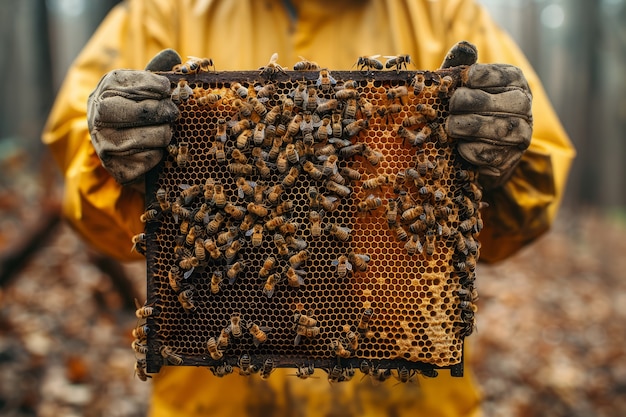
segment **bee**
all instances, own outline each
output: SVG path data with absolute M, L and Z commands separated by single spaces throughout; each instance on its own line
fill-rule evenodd
M 306 249 L 308 245 L 306 241 L 306 240 L 292 236 L 287 236 L 286 235 L 285 240 L 289 248 L 300 251 Z
M 453 78 L 449 76 L 445 76 L 441 78 L 439 87 L 439 91 L 438 91 L 440 96 L 447 96 L 449 92 L 449 89 L 453 82 Z
M 409 127 L 419 125 L 426 123 L 426 119 L 423 115 L 419 114 L 414 114 L 412 115 L 407 117 L 403 119 L 401 123 L 403 127 Z
M 408 89 L 406 86 L 400 85 L 402 86 L 393 87 L 388 89 L 386 95 L 388 100 L 392 100 L 399 99 L 402 103 L 402 98 L 408 96 Z
M 281 152 L 281 147 L 283 143 L 283 140 L 281 136 L 276 136 L 273 141 L 270 149 L 268 153 L 268 159 L 273 161 L 277 159 Z
M 206 106 L 212 106 L 218 103 L 222 98 L 221 94 L 215 93 L 207 93 L 207 94 L 200 96 L 202 97 L 197 98 L 197 102 L 199 105 Z
M 409 225 L 409 229 L 412 233 L 417 234 L 424 232 L 427 228 L 428 227 L 424 221 L 420 218 L 418 218 L 418 219 Z
M 350 238 L 351 229 L 347 227 L 343 227 L 338 225 L 335 223 L 331 223 L 327 228 L 327 230 L 332 236 L 341 241 L 345 242 L 349 240 Z
M 282 109 L 278 104 L 270 109 L 270 111 L 265 114 L 264 121 L 266 125 L 273 125 L 281 113 Z
M 299 269 L 295 269 L 296 267 L 290 266 L 285 269 L 285 276 L 287 277 L 288 285 L 292 287 L 299 287 L 304 284 L 304 276 L 306 275 L 306 271 Z
M 340 200 L 335 196 L 325 196 L 320 194 L 318 197 L 318 201 L 319 203 L 325 211 L 330 212 L 336 210 L 340 203 Z
M 267 113 L 267 109 L 263 103 L 258 99 L 255 97 L 253 97 L 248 100 L 250 104 L 253 108 L 253 111 L 261 118 L 263 118 Z M 265 127 L 265 125 L 263 122 L 263 127 Z
M 214 188 L 214 192 L 212 201 L 213 205 L 214 205 L 219 208 L 224 208 L 227 203 L 227 199 L 225 194 L 224 187 L 223 185 L 218 183 L 219 184 L 215 184 Z
M 315 112 L 320 115 L 323 115 L 327 113 L 331 112 L 335 110 L 339 107 L 339 101 L 336 99 L 329 99 L 319 103 L 315 109 Z M 326 130 L 328 127 L 328 123 L 330 122 L 329 120 L 326 124 Z
M 425 77 L 423 73 L 417 73 L 414 77 L 411 82 L 411 85 L 413 88 L 414 95 L 419 95 L 423 90 L 425 86 Z
M 277 63 L 278 57 L 278 53 L 274 53 L 271 57 L 267 65 L 259 68 L 260 74 L 269 78 L 275 75 L 279 72 L 286 74 L 285 69 Z
M 198 262 L 204 262 L 206 259 L 206 251 L 204 246 L 204 242 L 202 238 L 197 238 L 194 243 L 194 253 L 195 257 L 200 261 Z
M 334 365 L 332 369 L 328 372 L 328 382 L 331 384 L 338 382 L 339 382 L 343 373 L 343 370 L 340 365 Z
M 392 376 L 392 372 L 391 369 L 385 368 L 381 368 L 377 367 L 371 371 L 370 375 L 373 381 L 376 383 L 384 382 Z
M 420 153 L 417 157 L 416 168 L 419 174 L 423 176 L 427 174 L 430 170 L 432 170 L 437 167 L 436 166 L 432 161 L 430 161 L 426 155 L 422 153 Z
M 324 175 L 322 171 L 314 164 L 311 161 L 307 160 L 302 166 L 305 172 L 313 179 L 318 181 L 322 179 Z
M 286 200 L 279 204 L 275 207 L 275 212 L 277 215 L 281 215 L 285 214 L 289 212 L 294 208 L 294 204 L 292 200 Z
M 148 317 L 155 316 L 158 314 L 158 310 L 150 305 L 148 305 L 144 304 L 143 307 L 135 297 L 134 301 L 137 309 L 135 313 L 137 318 L 139 319 L 143 319 Z
M 349 261 L 348 257 L 344 255 L 340 255 L 339 258 L 332 261 L 331 264 L 337 268 L 336 274 L 339 278 L 343 278 L 347 276 L 348 271 L 352 271 L 352 265 Z
M 253 247 L 256 247 L 261 246 L 263 239 L 263 226 L 259 224 L 255 224 L 252 228 L 246 232 L 246 236 L 251 236 L 251 242 Z
M 251 139 L 253 135 L 253 131 L 250 129 L 246 129 L 237 136 L 235 144 L 238 149 L 247 149 L 249 145 L 250 139 Z M 250 167 L 250 170 L 252 166 L 251 165 L 239 163 L 239 165 L 246 167 Z
M 459 196 L 454 198 L 454 200 L 459 206 L 460 211 L 465 217 L 469 217 L 473 216 L 476 212 L 476 208 L 474 204 L 471 199 L 467 196 Z
M 159 351 L 161 355 L 165 360 L 171 364 L 179 366 L 183 364 L 183 360 L 181 356 L 177 354 L 175 354 L 173 350 L 169 347 L 165 345 L 162 345 L 159 350 Z
M 150 333 L 150 328 L 145 324 L 138 327 L 137 327 L 132 330 L 132 337 L 137 340 L 139 341 L 143 341 L 147 339 L 148 334 Z
M 294 144 L 288 144 L 285 151 L 286 157 L 289 162 L 293 164 L 297 164 L 298 163 L 300 159 L 298 151 L 295 146 Z
M 342 167 L 340 173 L 341 171 L 342 176 L 354 181 L 357 181 L 361 179 L 361 174 L 358 170 L 347 167 Z
M 283 174 L 286 173 L 289 167 L 289 161 L 287 157 L 286 151 L 281 151 L 278 155 L 276 162 L 276 167 L 279 173 Z
M 410 55 L 406 55 L 392 56 L 385 56 L 386 60 L 385 67 L 389 69 L 391 68 L 395 68 L 397 74 L 402 69 L 406 70 L 407 64 L 411 64 L 411 59 Z
M 159 188 L 156 192 L 156 198 L 161 210 L 161 211 L 165 212 L 169 210 L 170 210 L 171 205 L 169 201 L 167 199 L 167 189 L 161 188 Z
M 278 251 L 279 255 L 283 256 L 287 256 L 289 252 L 289 249 L 286 243 L 286 241 L 283 235 L 279 233 L 275 233 L 273 241 Z
M 317 211 L 312 210 L 309 212 L 310 228 L 310 232 L 312 237 L 320 237 L 322 233 L 321 218 L 321 214 Z
M 260 85 L 255 87 L 255 88 L 257 92 L 257 97 L 261 99 L 264 99 L 271 98 L 271 96 L 275 94 L 276 90 L 276 86 L 271 83 L 269 83 L 261 87 Z
M 220 378 L 232 373 L 233 369 L 231 365 L 227 363 L 224 363 L 220 365 L 215 367 L 209 367 L 209 369 L 213 374 L 215 376 Z
M 220 290 L 222 282 L 223 277 L 223 273 L 219 270 L 214 270 L 211 278 L 210 289 L 210 290 L 212 294 L 218 294 Z
M 145 382 L 148 378 L 152 378 L 152 376 L 148 375 L 146 372 L 147 363 L 145 358 L 141 359 L 137 359 L 136 363 L 135 364 L 135 374 L 140 380 Z
M 338 339 L 335 339 L 331 340 L 331 348 L 337 357 L 344 358 L 348 358 L 350 357 L 352 352 L 351 352 L 343 346 L 342 342 Z M 329 381 L 330 379 L 330 374 L 329 376 Z
M 362 187 L 366 189 L 373 189 L 378 188 L 385 184 L 389 183 L 389 179 L 387 175 L 382 174 L 375 177 L 371 178 L 367 180 L 362 183 Z
M 145 246 L 146 234 L 144 233 L 140 233 L 136 235 L 134 235 L 131 239 L 132 244 L 133 242 L 133 246 L 131 248 L 131 252 L 135 251 L 135 249 L 138 253 L 145 254 L 146 244 Z
M 285 239 L 287 242 L 287 238 L 292 237 L 287 235 L 292 235 L 296 233 L 298 229 L 299 225 L 298 223 L 294 222 L 285 222 L 285 223 L 279 226 L 279 232 L 285 236 L 286 236 Z
M 303 109 L 311 113 L 315 112 L 318 106 L 318 101 L 317 92 L 315 88 L 309 88 L 307 92 L 307 99 L 305 103 L 305 108 Z
M 270 204 L 274 205 L 278 204 L 281 195 L 285 192 L 285 188 L 280 184 L 276 184 L 268 190 L 267 195 L 267 200 Z
M 478 299 L 478 293 L 476 289 L 472 288 L 470 289 L 462 288 L 457 291 L 459 296 L 462 300 L 466 300 L 471 302 L 472 303 L 476 302 Z
M 233 240 L 225 251 L 224 254 L 227 264 L 230 264 L 236 257 L 239 251 L 241 250 L 242 246 L 241 242 L 238 240 Z
M 144 343 L 140 343 L 142 342 L 138 340 L 134 340 L 131 344 L 131 348 L 138 354 L 143 355 L 147 354 L 148 350 L 148 345 Z
M 256 183 L 251 181 L 247 181 L 244 177 L 240 177 L 236 180 L 236 184 L 238 188 L 238 195 L 241 199 L 245 198 L 249 198 L 253 197 L 254 193 L 254 188 L 256 187 Z
M 381 198 L 370 194 L 365 200 L 358 202 L 357 207 L 358 211 L 363 212 L 370 212 L 382 206 L 383 203 Z
M 188 146 L 186 142 L 179 142 L 178 147 L 178 151 L 176 155 L 176 162 L 178 166 L 182 167 L 186 166 L 189 160 L 189 150 Z
M 327 140 L 332 133 L 332 129 L 330 125 L 330 118 L 324 117 L 320 123 L 321 123 L 316 132 L 316 137 L 319 142 L 323 142 Z M 334 152 L 334 145 L 329 148 Z M 318 106 L 318 109 L 322 106 Z
M 178 104 L 182 102 L 186 102 L 194 94 L 193 90 L 189 85 L 187 81 L 183 79 L 181 79 L 173 90 L 172 89 L 171 98 L 174 103 Z
M 185 312 L 188 313 L 195 311 L 196 307 L 194 303 L 193 296 L 193 289 L 189 287 L 189 289 L 182 291 L 178 294 L 178 299 Z
M 301 379 L 306 379 L 310 377 L 313 377 L 314 371 L 314 365 L 312 364 L 308 365 L 304 364 L 301 366 L 297 366 L 296 369 L 296 373 L 291 375 L 293 375 Z
M 319 199 L 320 195 L 318 189 L 314 186 L 310 186 L 307 193 L 309 200 L 309 206 L 314 209 L 319 207 Z
M 224 143 L 223 143 L 219 141 L 215 141 L 210 151 L 210 154 L 214 154 L 215 158 L 218 163 L 222 164 L 226 162 L 226 155 Z
M 240 273 L 242 273 L 245 268 L 244 264 L 240 261 L 238 261 L 231 265 L 228 269 L 226 274 L 228 279 L 229 279 L 229 284 L 232 285 L 236 280 Z
M 482 191 L 480 187 L 475 183 L 473 182 L 466 182 L 462 187 L 464 192 L 468 195 L 473 196 L 474 201 L 475 200 L 481 200 L 482 198 Z
M 366 75 L 371 74 L 375 70 L 383 70 L 383 64 L 379 60 L 375 59 L 381 56 L 379 55 L 374 55 L 369 57 L 363 56 L 359 57 L 356 63 L 358 70 L 366 69 Z
M 184 205 L 189 205 L 202 191 L 201 185 L 194 185 L 182 184 L 178 186 L 183 190 L 180 193 L 180 198 L 183 202 Z
M 230 328 L 226 327 L 221 330 L 221 331 L 216 341 L 216 347 L 221 350 L 225 349 L 229 346 L 229 342 L 231 333 Z
M 371 165 L 376 166 L 384 159 L 384 157 L 382 153 L 373 149 L 366 145 L 365 145 L 363 149 L 363 155 L 366 159 Z
M 245 210 L 243 207 L 234 205 L 232 203 L 228 202 L 224 207 L 224 211 L 232 218 L 236 220 L 242 220 L 245 215 Z
M 237 364 L 239 368 L 239 374 L 243 376 L 248 376 L 252 374 L 257 372 L 257 367 L 251 363 L 251 359 L 249 355 L 247 354 L 243 354 L 239 359 L 237 363 Z
M 432 120 L 436 118 L 437 116 L 437 111 L 430 105 L 423 103 L 421 103 L 416 106 L 416 111 L 420 113 L 426 117 L 427 119 Z
M 259 373 L 262 379 L 267 379 L 274 370 L 275 369 L 275 365 L 273 359 L 270 357 L 265 360 L 261 368 Z
M 252 336 L 255 347 L 257 347 L 261 344 L 267 341 L 268 335 L 267 337 L 267 332 L 269 332 L 269 328 L 265 327 L 261 327 L 255 323 L 248 323 L 248 330 Z
M 232 135 L 237 136 L 244 132 L 244 131 L 249 130 L 253 127 L 252 122 L 248 119 L 242 119 L 242 120 L 230 122 L 231 131 Z
M 421 131 L 416 132 L 416 131 L 409 130 L 402 126 L 399 126 L 397 132 L 398 136 L 403 139 L 403 143 L 406 142 L 413 146 L 419 146 L 423 144 L 427 137 L 421 134 Z
M 394 103 L 386 106 L 379 107 L 376 112 L 382 119 L 383 117 L 388 124 L 392 118 L 391 116 L 395 114 L 400 113 L 403 109 L 403 104 Z
M 231 90 L 241 98 L 243 99 L 247 98 L 248 94 L 248 88 L 244 87 L 244 86 L 237 82 L 234 83 L 230 85 Z
M 180 268 L 187 271 L 187 272 L 184 273 L 184 277 L 187 278 L 190 276 L 193 271 L 195 267 L 199 266 L 199 261 L 197 257 L 189 255 L 185 255 L 180 259 L 179 264 Z
M 475 230 L 477 222 L 476 217 L 472 217 L 463 221 L 459 224 L 458 228 L 461 232 L 466 233 L 470 231 L 471 230 Z
M 243 325 L 240 313 L 233 313 L 230 318 L 230 323 L 228 327 L 228 328 L 230 332 L 233 337 L 237 338 L 241 337 L 243 333 L 241 327 Z
M 373 310 L 370 308 L 366 308 L 363 312 L 362 316 L 361 317 L 357 326 L 357 330 L 361 336 L 365 336 L 369 330 L 369 327 L 374 314 Z
M 359 107 L 362 115 L 369 119 L 369 118 L 373 117 L 374 113 L 376 109 L 376 106 L 374 105 L 366 99 L 362 97 L 360 97 L 358 103 Z
M 407 241 L 404 247 L 405 249 L 409 255 L 414 255 L 419 252 L 420 253 L 424 252 L 423 251 L 423 246 L 417 234 L 412 234 L 411 238 Z
M 267 178 L 271 175 L 271 171 L 269 167 L 263 159 L 259 158 L 255 160 L 255 167 L 256 167 L 259 174 L 262 178 Z
M 425 221 L 428 227 L 431 228 L 435 226 L 436 220 L 434 209 L 432 205 L 428 203 L 424 203 L 423 208 L 424 208 L 424 212 L 420 217 L 421 219 Z
M 276 216 L 267 221 L 264 226 L 267 230 L 272 231 L 283 225 L 286 221 L 285 217 L 283 216 Z
M 348 343 L 348 347 L 351 351 L 355 352 L 354 351 L 358 350 L 359 337 L 358 333 L 355 333 L 354 331 L 350 331 L 346 333 L 346 340 Z
M 198 234 L 199 234 L 200 228 L 199 226 L 192 226 L 194 227 L 190 227 L 185 239 L 186 244 L 190 246 L 194 245 L 194 243 Z
M 230 226 L 227 230 L 217 235 L 217 237 L 216 241 L 218 246 L 223 246 L 227 244 L 229 244 L 239 236 L 239 228 L 238 230 L 236 226 Z
M 422 215 L 424 211 L 424 207 L 422 206 L 412 206 L 403 211 L 401 215 L 401 220 L 404 222 L 410 222 L 416 219 L 421 215 Z
M 427 256 L 431 256 L 434 254 L 436 247 L 436 241 L 435 243 L 436 235 L 431 231 L 429 231 L 426 235 L 425 245 L 425 249 Z
M 181 291 L 181 282 L 183 281 L 183 277 L 180 270 L 178 266 L 172 266 L 168 272 L 168 278 L 170 286 L 171 287 L 173 291 L 177 293 Z
M 247 118 L 250 117 L 254 109 L 252 105 L 247 101 L 244 101 L 240 99 L 237 99 L 232 102 L 232 106 L 233 108 L 238 110 L 239 116 L 239 117 L 243 118 Z
M 358 135 L 362 131 L 369 127 L 369 123 L 367 119 L 360 119 L 346 125 L 343 130 L 347 137 L 353 137 Z
M 306 250 L 301 250 L 289 258 L 289 264 L 294 268 L 296 268 L 309 259 L 310 255 L 310 253 Z
M 438 124 L 436 132 L 437 141 L 438 141 L 440 145 L 444 145 L 448 143 L 448 136 L 443 125 L 442 124 Z
M 370 256 L 363 254 L 358 254 L 352 251 L 348 253 L 348 258 L 352 265 L 359 271 L 363 272 L 367 270 L 367 266 L 370 261 Z
M 295 105 L 300 108 L 304 108 L 304 103 L 308 100 L 307 83 L 304 81 L 299 81 L 298 86 L 294 89 L 290 95 L 293 96 L 293 101 Z
M 144 223 L 156 220 L 159 214 L 159 211 L 155 209 L 148 209 L 140 216 L 140 220 L 143 224 Z
M 209 222 L 207 223 L 206 230 L 209 235 L 215 235 L 219 230 L 223 223 L 225 219 L 225 215 L 220 212 L 217 212 Z
M 294 101 L 290 98 L 284 98 L 282 102 L 282 115 L 285 120 L 290 120 L 293 118 L 294 110 L 294 105 L 295 107 Z M 285 135 L 285 132 L 282 132 L 281 135 Z
M 207 349 L 209 352 L 213 360 L 218 360 L 222 359 L 223 355 L 222 351 L 218 349 L 217 343 L 214 337 L 212 337 L 208 339 L 207 344 Z
M 332 136 L 335 138 L 341 138 L 343 133 L 343 128 L 341 114 L 337 113 L 333 113 L 331 116 L 331 128 Z
M 271 270 L 275 267 L 277 262 L 275 258 L 271 256 L 267 257 L 269 258 L 266 258 L 262 266 L 259 271 L 259 277 L 261 278 L 265 278 L 270 274 Z
M 396 200 L 391 198 L 389 198 L 387 203 L 385 216 L 388 224 L 390 227 L 396 224 L 397 219 L 398 215 L 398 204 Z
M 316 326 L 312 326 L 296 325 L 296 337 L 294 341 L 294 346 L 297 346 L 300 342 L 302 337 L 310 338 L 314 338 L 320 335 L 320 328 Z
M 397 239 L 403 241 L 408 239 L 408 235 L 405 229 L 400 225 L 396 225 L 394 229 Z
M 474 256 L 477 256 L 479 251 L 480 245 L 474 238 L 472 235 L 467 235 L 469 236 L 465 237 L 466 245 L 470 254 Z
M 330 91 L 337 82 L 334 78 L 330 73 L 329 69 L 321 69 L 319 72 L 319 76 L 315 83 L 317 87 L 322 89 L 322 91 L 326 92 Z
M 184 63 L 176 66 L 172 69 L 176 72 L 179 72 L 185 74 L 193 74 L 202 71 L 209 72 L 210 68 L 215 66 L 211 58 L 200 58 L 192 56 L 188 56 L 188 60 Z
M 397 370 L 397 374 L 396 378 L 399 382 L 400 383 L 404 383 L 417 382 L 417 379 L 415 379 L 417 376 L 417 371 L 413 369 L 411 370 L 410 370 L 403 366 L 403 367 Z
M 267 296 L 268 299 L 272 297 L 275 291 L 276 286 L 281 280 L 281 276 L 277 274 L 272 274 L 267 277 L 267 278 L 264 284 L 263 285 L 263 294 Z
M 248 212 L 260 218 L 266 217 L 269 213 L 269 209 L 263 205 L 251 202 L 247 204 L 247 208 Z
M 359 93 L 355 86 L 351 86 L 349 82 L 347 82 L 345 82 L 342 89 L 336 91 L 335 96 L 338 100 L 346 101 L 352 99 L 356 99 L 359 97 Z M 349 85 L 347 87 L 346 83 Z
M 352 192 L 352 191 L 349 187 L 342 185 L 330 180 L 328 180 L 325 184 L 326 189 L 331 192 L 336 194 L 341 197 L 349 197 Z

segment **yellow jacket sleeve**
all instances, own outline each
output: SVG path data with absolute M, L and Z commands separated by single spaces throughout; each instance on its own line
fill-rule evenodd
M 534 133 L 530 147 L 510 181 L 503 187 L 485 194 L 485 199 L 491 204 L 484 215 L 486 225 L 481 235 L 481 259 L 493 261 L 508 256 L 546 230 L 554 217 L 563 192 L 570 163 L 574 152 L 533 70 L 509 37 L 496 26 L 481 7 L 469 0 L 318 0 L 293 0 L 293 13 L 286 9 L 284 0 L 194 1 L 129 0 L 116 7 L 102 24 L 69 71 L 49 118 L 43 139 L 50 147 L 66 178 L 64 214 L 85 239 L 102 251 L 122 259 L 130 259 L 130 237 L 144 229 L 138 218 L 143 209 L 143 195 L 117 185 L 102 167 L 90 143 L 86 120 L 86 99 L 104 73 L 115 68 L 141 68 L 161 49 L 174 48 L 184 57 L 189 55 L 213 58 L 218 70 L 255 69 L 265 64 L 274 51 L 279 53 L 279 64 L 290 66 L 302 56 L 332 69 L 350 69 L 358 56 L 410 54 L 418 69 L 437 69 L 448 49 L 459 40 L 467 40 L 478 46 L 479 61 L 509 63 L 521 67 L 533 91 Z M 203 368 L 164 369 L 155 377 L 152 415 L 156 417 L 179 415 L 252 415 L 275 411 L 281 415 L 322 415 L 340 410 L 343 415 L 388 415 L 468 416 L 478 414 L 479 395 L 471 377 L 452 378 L 444 371 L 434 380 L 421 379 L 423 395 L 417 395 L 416 387 L 393 386 L 393 380 L 374 389 L 365 381 L 359 384 L 358 379 L 335 390 L 322 378 L 302 382 L 278 370 L 268 381 L 230 376 L 220 381 Z

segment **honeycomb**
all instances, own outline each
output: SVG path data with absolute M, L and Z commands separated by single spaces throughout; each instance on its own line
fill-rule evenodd
M 136 349 L 147 372 L 157 372 L 162 365 L 207 366 L 221 377 L 237 366 L 241 374 L 263 373 L 275 367 L 292 367 L 300 377 L 316 367 L 327 371 L 331 380 L 349 380 L 356 368 L 369 375 L 379 370 L 396 369 L 399 375 L 437 376 L 437 369 L 450 369 L 453 375 L 463 375 L 463 340 L 474 330 L 475 299 L 474 271 L 479 249 L 481 191 L 476 181 L 476 171 L 459 156 L 444 129 L 450 95 L 462 82 L 463 67 L 434 71 L 310 71 L 165 73 L 172 82 L 172 96 L 181 112 L 167 156 L 147 180 L 147 208 L 142 218 L 146 223 L 145 234 L 135 240 L 137 250 L 145 251 L 148 267 L 148 300 L 138 316 L 147 318 L 134 332 Z

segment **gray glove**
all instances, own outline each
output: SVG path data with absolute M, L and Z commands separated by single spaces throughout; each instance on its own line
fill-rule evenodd
M 134 70 L 116 70 L 106 73 L 88 99 L 87 116 L 88 126 L 94 148 L 104 167 L 119 184 L 126 185 L 137 181 L 160 161 L 173 133 L 171 124 L 176 120 L 179 114 L 178 108 L 171 100 L 170 81 L 165 77 L 154 74 L 148 71 L 171 70 L 173 66 L 181 62 L 180 58 L 174 50 L 165 50 L 152 59 L 144 71 Z
M 468 53 L 462 54 L 453 54 L 454 47 L 443 64 L 453 62 L 458 65 L 472 65 L 463 72 L 463 87 L 459 87 L 452 95 L 449 105 L 450 114 L 446 128 L 448 135 L 459 140 L 457 147 L 460 154 L 467 161 L 479 167 L 481 185 L 488 189 L 500 186 L 508 180 L 530 143 L 532 134 L 532 95 L 526 80 L 520 69 L 514 66 L 503 64 L 475 64 L 476 56 Z M 468 51 L 467 45 L 472 45 L 465 42 L 463 51 Z M 449 56 L 456 56 L 457 59 L 450 60 Z

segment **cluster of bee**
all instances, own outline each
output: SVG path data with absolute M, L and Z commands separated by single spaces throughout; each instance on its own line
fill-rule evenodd
M 182 76 L 173 81 L 172 100 L 194 111 L 194 118 L 207 119 L 200 138 L 177 133 L 168 149 L 165 170 L 176 179 L 159 180 L 141 222 L 166 225 L 165 238 L 174 242 L 161 247 L 164 279 L 158 283 L 166 304 L 183 317 L 204 317 L 211 303 L 242 294 L 274 304 L 316 285 L 309 270 L 333 272 L 324 278 L 347 284 L 356 274 L 366 274 L 372 257 L 353 245 L 356 216 L 373 217 L 381 215 L 409 255 L 432 257 L 439 244 L 454 242 L 454 266 L 461 278 L 459 334 L 468 335 L 473 330 L 476 294 L 473 284 L 479 245 L 475 238 L 482 225 L 479 213 L 480 189 L 470 168 L 456 174 L 463 195 L 451 197 L 445 180 L 454 170 L 446 157 L 433 157 L 424 146 L 433 141 L 442 147 L 450 144 L 436 109 L 425 101 L 415 105 L 409 104 L 430 83 L 436 83 L 441 99 L 454 87 L 451 79 L 432 72 L 428 80 L 418 71 L 409 82 L 387 86 L 382 100 L 370 102 L 372 96 L 362 93 L 367 81 L 338 80 L 330 71 L 304 59 L 293 67 L 297 71 L 315 71 L 315 76 L 292 77 L 289 82 L 277 81 L 272 77 L 287 74 L 274 55 L 267 65 L 258 69 L 264 81 L 218 81 L 207 88 L 194 77 L 213 68 L 212 60 L 192 58 L 172 71 Z M 284 346 L 284 330 L 272 330 L 237 306 L 223 312 L 229 323 L 210 323 L 203 349 L 212 360 L 210 368 L 217 376 L 228 375 L 236 366 L 242 375 L 258 373 L 267 378 L 275 366 L 270 357 L 258 360 L 244 352 Z M 352 379 L 355 368 L 339 365 L 343 359 L 355 360 L 360 342 L 376 333 L 371 331 L 373 308 L 353 312 L 359 320 L 339 335 L 325 330 L 336 323 L 319 323 L 310 313 L 296 312 L 293 317 L 290 340 L 297 347 L 319 338 L 338 360 L 338 366 L 327 369 L 330 383 Z M 414 152 L 414 166 L 391 174 L 383 154 L 366 140 L 371 124 L 381 121 L 395 127 L 390 133 Z M 384 369 L 375 363 L 360 370 L 376 382 L 394 376 L 401 382 L 413 382 L 418 371 L 392 366 Z M 375 57 L 360 57 L 355 66 L 368 73 L 386 68 L 399 71 L 412 62 L 409 56 L 388 57 L 385 66 Z M 189 354 L 158 334 L 162 362 L 179 366 Z M 314 364 L 293 364 L 300 379 L 313 375 Z M 133 237 L 133 249 L 145 253 L 146 232 Z M 321 248 L 335 255 L 319 257 Z

